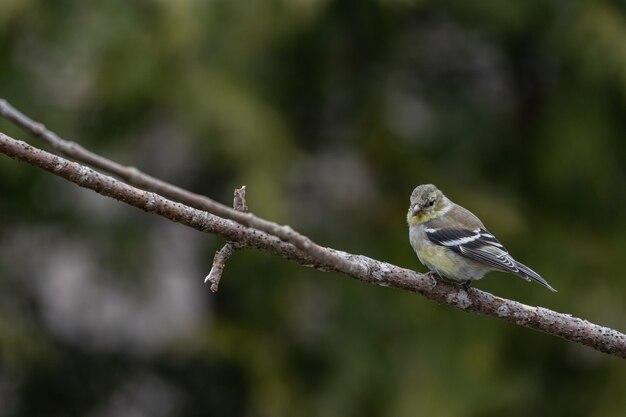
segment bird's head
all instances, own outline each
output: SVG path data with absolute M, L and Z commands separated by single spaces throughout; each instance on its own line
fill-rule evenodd
M 451 203 L 440 190 L 435 185 L 429 184 L 424 184 L 416 187 L 411 194 L 410 205 L 408 212 L 407 219 L 410 225 L 422 223 L 445 213 L 446 209 Z

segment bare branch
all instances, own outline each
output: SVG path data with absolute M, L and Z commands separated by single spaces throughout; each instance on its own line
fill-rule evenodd
M 241 244 L 233 241 L 228 241 L 220 250 L 216 252 L 211 270 L 205 279 L 204 283 L 211 282 L 210 290 L 213 292 L 217 292 L 218 288 L 226 262 L 237 250 L 241 248 Z M 248 209 L 245 197 L 246 189 L 245 185 L 240 188 L 234 190 L 233 206 L 236 211 L 246 212 Z
M 219 250 L 215 254 L 212 267 L 209 273 L 205 279 L 205 283 L 210 283 L 210 290 L 213 292 L 217 292 L 218 288 L 226 262 L 234 253 L 239 247 L 237 243 L 229 241 Z
M 255 216 L 253 214 L 240 212 L 204 196 L 193 193 L 148 175 L 133 167 L 124 166 L 87 150 L 77 143 L 65 140 L 49 130 L 41 123 L 37 123 L 13 107 L 5 99 L 0 99 L 0 116 L 6 118 L 33 135 L 41 139 L 58 152 L 70 158 L 122 179 L 127 183 L 146 190 L 155 192 L 170 199 L 181 202 L 189 206 L 213 213 L 221 217 L 231 219 L 243 225 L 257 229 L 276 236 L 285 241 L 291 243 L 300 249 L 325 262 L 330 263 L 341 264 L 342 268 L 354 274 L 365 271 L 352 270 L 360 267 L 330 253 L 307 237 L 296 232 L 289 226 L 277 224 Z
M 91 189 L 99 193 L 204 232 L 216 234 L 249 247 L 260 249 L 300 264 L 326 271 L 336 271 L 368 283 L 397 288 L 421 294 L 427 298 L 440 303 L 450 305 L 465 311 L 479 313 L 566 339 L 626 359 L 626 335 L 616 330 L 594 324 L 582 319 L 540 307 L 533 307 L 512 300 L 504 299 L 476 289 L 467 289 L 434 279 L 429 276 L 360 255 L 356 255 L 328 248 L 321 248 L 326 256 L 318 258 L 272 235 L 167 199 L 157 194 L 141 190 L 88 168 L 38 149 L 0 133 L 0 151 L 10 157 L 39 167 L 83 187 Z M 333 262 L 337 258 L 342 262 Z
M 248 208 L 246 200 L 246 187 L 244 184 L 242 187 L 234 190 L 233 205 L 234 209 L 240 212 L 247 212 Z

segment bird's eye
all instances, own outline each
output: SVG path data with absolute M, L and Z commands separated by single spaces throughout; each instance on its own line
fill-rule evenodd
M 434 205 L 434 201 L 432 200 L 428 202 L 427 205 L 429 207 L 430 207 Z

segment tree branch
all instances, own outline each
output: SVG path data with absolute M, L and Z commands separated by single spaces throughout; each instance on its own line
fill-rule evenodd
M 220 250 L 216 252 L 211 270 L 205 279 L 205 283 L 209 282 L 211 283 L 210 290 L 217 293 L 218 288 L 226 262 L 237 250 L 241 248 L 241 244 L 233 241 L 228 241 Z M 245 198 L 246 188 L 245 185 L 240 188 L 234 190 L 233 208 L 238 211 L 247 213 L 248 209 Z
M 221 217 L 234 220 L 240 224 L 260 230 L 278 237 L 283 240 L 292 244 L 319 259 L 331 263 L 341 264 L 343 269 L 350 270 L 353 274 L 360 271 L 350 269 L 357 267 L 330 253 L 307 237 L 296 232 L 289 226 L 277 224 L 255 216 L 250 213 L 239 212 L 225 205 L 204 196 L 196 194 L 143 173 L 134 167 L 124 166 L 85 149 L 77 143 L 65 140 L 46 128 L 44 124 L 36 122 L 13 107 L 5 99 L 0 99 L 0 115 L 14 123 L 34 136 L 39 138 L 51 147 L 67 157 L 86 164 L 104 172 L 122 179 L 127 183 L 143 189 L 154 192 L 173 200 L 178 201 L 192 207 L 213 213 Z
M 532 307 L 512 300 L 504 299 L 476 289 L 466 290 L 462 287 L 434 279 L 429 276 L 360 255 L 355 255 L 329 248 L 319 248 L 325 255 L 319 258 L 273 235 L 167 199 L 155 193 L 141 190 L 79 164 L 38 149 L 0 133 L 0 151 L 12 158 L 41 168 L 83 187 L 204 232 L 216 234 L 243 245 L 263 250 L 305 266 L 311 266 L 324 271 L 336 271 L 368 283 L 397 288 L 421 294 L 431 300 L 464 310 L 497 318 L 532 329 L 537 330 L 588 346 L 599 351 L 626 359 L 626 335 L 616 330 L 594 324 L 582 319 L 540 307 Z

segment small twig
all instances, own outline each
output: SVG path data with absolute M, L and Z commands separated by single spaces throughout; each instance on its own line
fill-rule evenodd
M 245 185 L 240 188 L 234 190 L 233 207 L 236 210 L 242 212 L 248 212 L 248 207 L 246 201 L 246 187 Z
M 234 241 L 229 241 L 215 254 L 212 267 L 204 282 L 211 282 L 210 290 L 213 292 L 217 292 L 218 288 L 226 262 L 235 252 L 243 246 L 242 244 Z M 246 185 L 234 190 L 233 208 L 238 211 L 243 212 L 247 212 L 248 210 L 245 197 L 246 191 Z
M 205 283 L 210 283 L 210 290 L 213 292 L 217 292 L 218 288 L 226 262 L 234 253 L 239 248 L 238 244 L 229 241 L 219 250 L 215 254 L 212 267 L 209 274 L 205 277 Z

